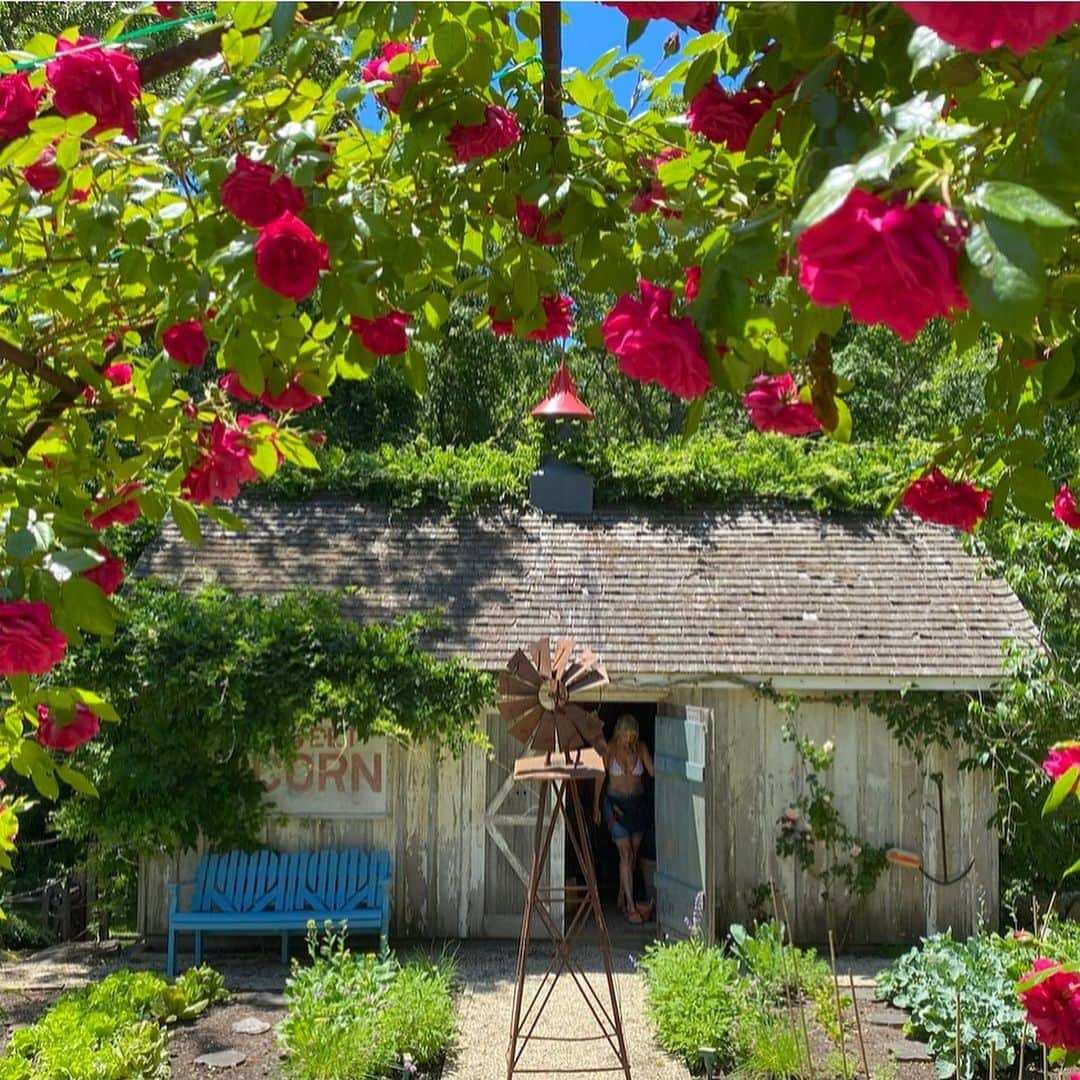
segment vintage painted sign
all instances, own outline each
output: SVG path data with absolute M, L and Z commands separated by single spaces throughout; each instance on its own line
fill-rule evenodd
M 301 745 L 294 761 L 287 768 L 275 763 L 263 767 L 260 772 L 269 799 L 281 813 L 301 817 L 364 817 L 387 815 L 387 742 L 384 736 L 358 743 L 354 733 L 343 734 L 326 727 L 315 729 Z

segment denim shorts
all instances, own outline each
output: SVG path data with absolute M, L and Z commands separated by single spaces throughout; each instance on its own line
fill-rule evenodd
M 603 807 L 605 823 L 613 840 L 629 839 L 635 836 L 643 836 L 648 830 L 648 803 L 644 792 L 626 795 L 609 793 L 604 798 Z

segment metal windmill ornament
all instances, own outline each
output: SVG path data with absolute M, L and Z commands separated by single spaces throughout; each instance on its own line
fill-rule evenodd
M 575 640 L 569 637 L 557 640 L 553 651 L 548 637 L 536 641 L 528 651 L 518 649 L 498 679 L 499 711 L 509 725 L 510 734 L 535 752 L 550 755 L 560 750 L 569 762 L 572 754 L 586 747 L 594 747 L 603 740 L 602 724 L 597 713 L 587 711 L 571 700 L 573 696 L 609 684 L 608 675 L 597 654 L 586 647 L 578 657 L 574 657 Z

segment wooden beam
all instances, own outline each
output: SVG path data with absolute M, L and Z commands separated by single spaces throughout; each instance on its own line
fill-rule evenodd
M 541 53 L 544 71 L 543 82 L 543 108 L 546 115 L 556 120 L 561 127 L 563 119 L 562 85 L 561 81 L 562 61 L 561 16 L 561 2 L 545 2 L 540 5 L 541 33 Z

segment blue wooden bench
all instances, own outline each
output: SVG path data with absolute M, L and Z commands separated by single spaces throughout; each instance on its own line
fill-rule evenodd
M 209 932 L 236 934 L 280 934 L 282 959 L 287 964 L 289 934 L 306 932 L 308 920 L 346 922 L 350 930 L 374 931 L 385 937 L 389 929 L 389 889 L 392 859 L 386 850 L 330 849 L 306 852 L 280 853 L 271 850 L 237 851 L 201 856 L 194 881 L 169 883 L 168 977 L 175 977 L 177 934 L 192 931 L 196 967 L 202 963 L 203 934 Z M 188 909 L 181 908 L 182 889 L 194 886 Z

